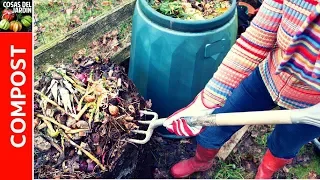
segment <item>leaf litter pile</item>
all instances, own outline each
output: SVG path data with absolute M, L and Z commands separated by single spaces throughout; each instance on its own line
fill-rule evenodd
M 211 19 L 216 17 L 224 13 L 230 8 L 231 4 L 229 0 L 151 0 L 150 5 L 157 11 L 167 16 L 168 16 L 185 20 L 200 20 Z
M 116 29 L 106 33 L 102 36 L 95 40 L 89 43 L 87 47 L 81 49 L 73 55 L 72 59 L 76 61 L 80 58 L 86 55 L 92 57 L 99 57 L 102 59 L 110 59 L 110 57 L 114 57 L 116 53 L 118 53 L 121 48 L 126 45 L 126 41 L 122 41 L 125 39 L 120 39 L 120 35 L 118 30 Z
M 123 67 L 106 62 L 102 63 L 99 58 L 83 57 L 77 60 L 71 65 L 61 65 L 49 68 L 35 85 L 35 94 L 34 137 L 35 147 L 34 156 L 35 178 L 97 178 L 101 177 L 103 173 L 112 171 L 117 165 L 117 163 L 128 145 L 133 145 L 126 141 L 127 137 L 136 138 L 131 131 L 140 127 L 136 124 L 136 120 L 141 120 L 140 110 L 150 109 L 151 105 L 151 101 L 145 101 L 137 92 L 134 85 L 128 78 Z

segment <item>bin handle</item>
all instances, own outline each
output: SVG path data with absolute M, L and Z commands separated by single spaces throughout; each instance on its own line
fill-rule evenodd
M 216 41 L 215 41 L 211 43 L 205 45 L 204 56 L 204 57 L 208 58 L 209 57 L 215 56 L 214 55 L 223 52 L 219 49 L 223 49 L 227 48 L 226 46 L 228 41 L 224 38 L 221 39 Z

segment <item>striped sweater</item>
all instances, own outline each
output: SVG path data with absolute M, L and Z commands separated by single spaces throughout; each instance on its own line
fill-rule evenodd
M 304 108 L 320 102 L 320 57 L 319 53 L 320 43 L 320 2 L 317 0 L 264 0 L 257 14 L 247 29 L 236 42 L 228 53 L 220 66 L 206 86 L 204 90 L 204 98 L 209 101 L 218 105 L 223 106 L 226 100 L 243 79 L 250 75 L 255 68 L 259 68 L 263 80 L 274 102 L 283 107 L 289 109 L 295 109 Z

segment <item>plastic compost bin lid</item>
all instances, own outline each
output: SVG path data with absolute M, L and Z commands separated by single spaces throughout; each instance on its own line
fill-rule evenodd
M 224 13 L 223 14 L 211 19 L 203 20 L 196 20 L 192 21 L 188 20 L 184 20 L 170 17 L 162 14 L 158 12 L 149 5 L 149 0 L 138 0 L 139 8 L 140 6 L 141 10 L 147 18 L 148 18 L 153 22 L 163 27 L 178 31 L 187 32 L 203 32 L 213 30 L 218 28 L 222 26 L 228 22 L 235 16 L 236 10 L 236 0 L 229 0 L 231 1 L 231 5 L 229 9 Z

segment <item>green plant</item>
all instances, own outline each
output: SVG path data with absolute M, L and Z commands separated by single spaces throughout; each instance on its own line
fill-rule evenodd
M 122 3 L 122 1 L 108 0 L 94 0 L 96 1 L 88 0 L 68 0 L 58 1 L 56 0 L 46 1 L 34 0 L 34 11 L 35 29 L 37 29 L 35 41 L 37 42 L 36 48 L 44 44 L 50 43 L 56 39 L 56 38 L 66 34 L 69 31 L 87 22 L 91 21 L 95 18 L 113 9 Z
M 215 174 L 214 179 L 244 179 L 243 174 L 242 174 L 244 170 L 242 167 L 236 167 L 236 165 L 234 164 L 227 164 L 224 162 L 220 161 L 218 166 L 218 170 Z
M 126 38 L 131 31 L 132 22 L 131 18 L 129 21 L 126 21 L 120 24 L 119 29 L 119 38 L 122 39 Z
M 185 17 L 186 14 L 185 13 L 182 5 L 180 1 L 167 0 L 163 0 L 160 4 L 154 4 L 153 7 L 155 9 L 159 12 L 165 15 L 170 16 L 176 18 L 180 18 Z
M 266 133 L 260 136 L 258 136 L 255 138 L 255 142 L 260 145 L 262 146 L 266 146 L 267 144 L 267 139 L 270 133 Z
M 298 165 L 289 169 L 289 172 L 295 175 L 299 179 L 309 179 L 309 173 L 314 172 L 319 175 L 320 173 L 320 158 L 316 156 L 314 156 L 311 161 L 312 162 L 308 163 L 308 166 L 306 166 Z

